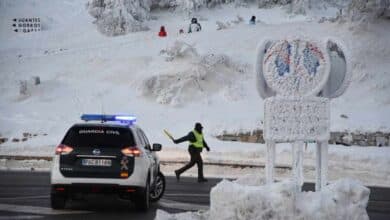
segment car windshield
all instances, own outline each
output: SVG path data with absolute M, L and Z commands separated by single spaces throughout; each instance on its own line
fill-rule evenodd
M 75 147 L 99 147 L 118 148 L 122 148 L 126 146 L 134 146 L 135 143 L 132 132 L 129 129 L 117 127 L 108 127 L 86 126 L 75 126 L 70 129 L 67 133 L 62 143 L 63 144 Z

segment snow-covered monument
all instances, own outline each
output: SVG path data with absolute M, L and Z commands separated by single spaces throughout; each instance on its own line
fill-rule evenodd
M 330 109 L 329 102 L 331 98 L 337 97 L 344 93 L 351 80 L 351 75 L 345 54 L 345 50 L 332 40 L 318 41 L 294 38 L 274 41 L 265 41 L 258 49 L 256 64 L 257 86 L 260 96 L 265 99 L 264 112 L 264 137 L 267 147 L 266 173 L 267 183 L 272 183 L 274 179 L 275 147 L 277 143 L 292 143 L 293 177 L 299 191 L 303 183 L 303 146 L 309 142 L 316 142 L 316 153 L 316 190 L 318 191 L 326 185 L 327 181 L 328 142 L 330 134 Z

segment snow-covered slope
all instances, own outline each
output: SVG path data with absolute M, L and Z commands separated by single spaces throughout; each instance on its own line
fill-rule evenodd
M 202 26 L 202 32 L 190 34 L 179 34 L 179 29 L 187 30 L 189 22 L 188 16 L 178 12 L 164 11 L 153 11 L 152 16 L 156 18 L 145 23 L 151 30 L 115 37 L 106 37 L 98 32 L 85 6 L 87 2 L 76 0 L 59 1 L 45 0 L 3 0 L 0 4 L 0 135 L 10 140 L 0 146 L 0 154 L 51 155 L 53 148 L 72 124 L 79 121 L 81 113 L 130 113 L 136 115 L 139 123 L 153 142 L 159 142 L 169 149 L 173 145 L 164 135 L 162 131 L 165 127 L 177 137 L 191 130 L 195 121 L 203 122 L 207 138 L 215 152 L 223 151 L 226 144 L 211 137 L 224 131 L 236 131 L 262 128 L 263 112 L 263 101 L 256 92 L 253 67 L 257 45 L 265 39 L 278 39 L 290 35 L 326 39 L 331 36 L 348 48 L 347 57 L 351 62 L 354 75 L 352 84 L 345 94 L 331 103 L 332 130 L 371 131 L 390 131 L 390 41 L 389 21 L 379 21 L 364 29 L 349 30 L 349 25 L 316 22 L 316 17 L 286 14 L 285 8 L 259 9 L 255 6 L 235 8 L 233 4 L 214 9 L 203 9 L 196 14 Z M 20 17 L 40 17 L 44 31 L 24 34 L 12 32 L 12 19 Z M 176 42 L 182 42 L 193 47 L 196 53 L 177 56 L 169 62 L 163 50 L 171 49 Z M 19 80 L 28 80 L 28 95 L 19 95 Z M 161 25 L 165 26 L 168 33 L 168 38 L 158 38 L 157 33 Z M 11 142 L 13 138 L 23 139 L 23 133 L 31 133 L 32 137 L 23 142 Z M 41 84 L 35 86 L 29 81 L 34 76 L 40 76 Z M 241 151 L 248 145 L 232 144 L 231 150 Z M 260 21 L 254 26 L 247 23 L 252 14 Z M 217 30 L 217 21 L 229 24 L 227 29 Z M 335 10 L 327 9 L 316 14 L 329 16 Z M 237 15 L 245 19 L 240 23 Z M 339 116 L 348 115 L 347 119 Z

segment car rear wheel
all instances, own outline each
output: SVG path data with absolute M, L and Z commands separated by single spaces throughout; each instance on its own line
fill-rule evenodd
M 51 207 L 54 209 L 64 209 L 66 204 L 66 197 L 61 195 L 53 194 L 51 194 Z
M 155 181 L 154 187 L 151 191 L 150 194 L 150 198 L 152 202 L 155 202 L 159 200 L 163 195 L 165 191 L 165 186 L 166 184 L 164 175 L 160 172 L 159 172 L 156 178 L 156 183 Z
M 146 211 L 149 209 L 150 205 L 150 186 L 149 179 L 148 177 L 145 188 L 143 189 L 138 197 L 135 201 L 135 205 L 137 209 L 137 210 L 142 211 Z

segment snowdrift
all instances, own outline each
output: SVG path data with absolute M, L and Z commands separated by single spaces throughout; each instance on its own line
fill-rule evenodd
M 211 190 L 210 198 L 211 202 L 209 211 L 204 213 L 191 213 L 169 214 L 163 211 L 159 210 L 156 217 L 157 220 L 173 220 L 177 219 L 194 220 L 206 219 L 231 220 L 300 220 L 306 219 L 339 220 L 351 219 L 358 220 L 365 220 L 369 219 L 366 211 L 370 190 L 353 179 L 345 179 L 339 180 L 329 185 L 320 192 L 303 192 L 295 193 L 295 184 L 289 181 L 285 181 L 268 185 L 261 185 L 263 181 L 259 178 L 254 177 L 252 178 L 245 177 L 245 181 L 239 180 L 235 182 L 224 180 Z

